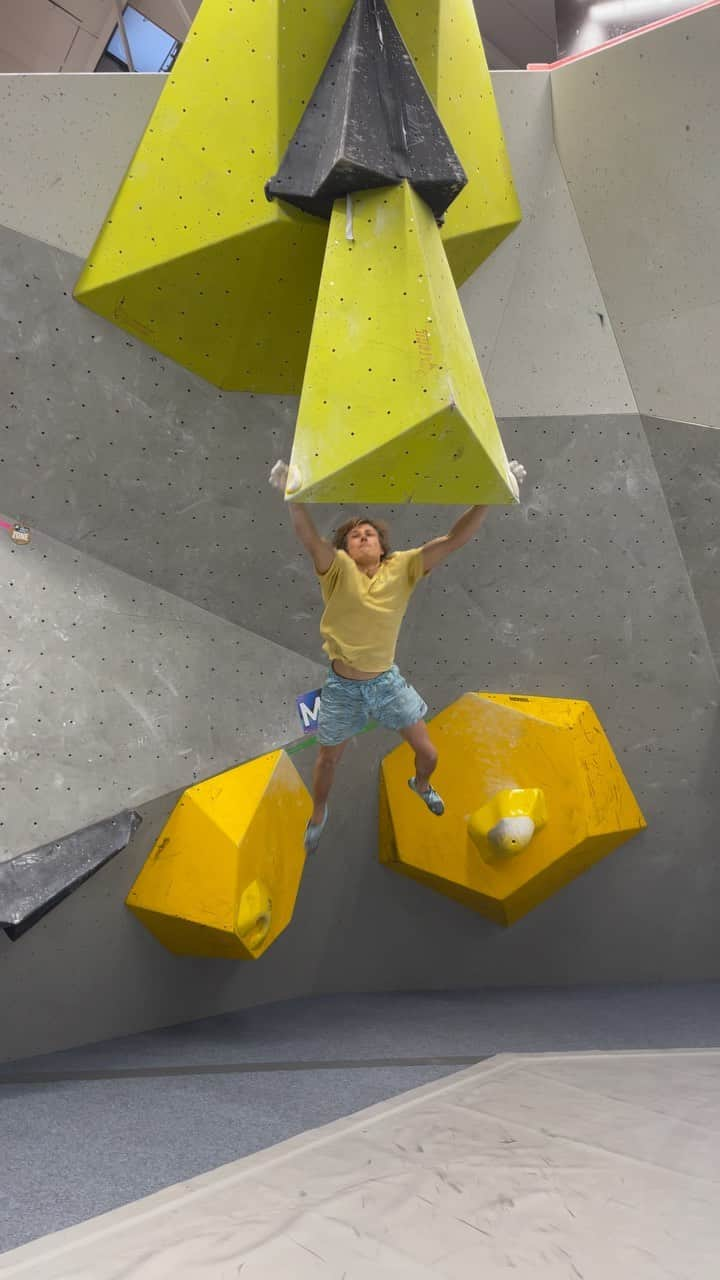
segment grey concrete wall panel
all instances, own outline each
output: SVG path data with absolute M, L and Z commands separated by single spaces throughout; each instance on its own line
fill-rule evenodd
M 720 670 L 720 433 L 712 429 L 646 417 L 643 423 L 674 526 L 716 663 Z
M 12 941 L 16 941 L 34 925 L 127 846 L 142 818 L 134 811 L 126 811 L 45 845 L 0 863 L 0 925 Z
M 720 427 L 718 352 L 720 348 L 720 302 L 705 307 L 687 308 L 683 302 L 669 315 L 652 318 L 637 326 L 618 327 L 625 362 L 640 408 L 649 415 L 695 423 L 716 429 Z M 708 262 L 709 273 L 713 274 L 714 267 Z
M 717 353 L 720 342 L 720 257 L 717 246 L 720 170 L 717 141 L 720 134 L 720 7 L 712 7 L 552 72 L 552 81 L 557 145 L 573 199 L 641 413 L 719 427 Z
M 221 393 L 71 301 L 80 260 L 16 233 L 0 230 L 0 459 L 0 511 L 23 513 L 33 526 L 94 557 L 317 660 L 322 654 L 312 611 L 297 604 L 299 586 L 315 599 L 312 567 L 300 561 L 281 499 L 268 487 L 267 476 L 276 457 L 289 456 L 296 410 L 295 400 Z
M 493 81 L 523 213 L 523 222 L 461 288 L 461 298 L 481 367 L 497 416 L 552 414 L 635 412 L 635 402 L 555 148 L 549 73 L 497 73 Z
M 115 76 L 67 74 L 0 75 L 0 151 L 3 179 L 0 188 L 0 224 L 84 257 L 89 252 L 145 127 L 166 78 L 162 75 Z
M 0 543 L 0 590 L 8 611 L 4 630 L 5 658 L 2 679 L 0 782 L 5 803 L 0 818 L 0 859 L 10 857 L 182 785 L 187 785 L 299 737 L 295 696 L 315 687 L 323 669 L 300 656 L 37 532 L 29 546 L 16 548 L 8 538 Z
M 627 413 L 636 411 L 635 400 L 568 190 L 556 151 L 551 150 L 534 205 L 527 211 L 517 267 L 503 309 L 494 347 L 482 369 L 496 414 L 502 416 L 566 415 L 580 413 Z M 482 291 L 482 267 L 472 279 Z
M 720 977 L 716 907 L 720 886 L 716 839 L 719 805 L 718 676 L 641 423 L 633 416 L 509 420 L 501 424 L 509 446 L 529 467 L 528 493 L 522 509 L 493 512 L 480 538 L 417 588 L 397 656 L 404 670 L 426 696 L 432 715 L 467 689 L 506 690 L 590 699 L 599 714 L 650 824 L 647 830 L 506 932 L 377 863 L 378 763 L 398 739 L 379 728 L 352 741 L 341 766 L 328 831 L 318 856 L 307 864 L 292 925 L 257 965 L 179 959 L 164 951 L 121 904 L 173 804 L 171 799 L 140 807 L 144 823 L 128 850 L 12 947 L 0 937 L 0 1009 L 8 1009 L 5 1055 L 9 1058 L 299 994 L 342 991 L 711 979 Z M 410 545 L 447 529 L 456 509 L 405 510 L 391 514 L 396 546 Z M 291 610 L 308 614 L 315 628 L 319 614 L 317 588 L 299 581 L 291 590 Z M 315 754 L 311 748 L 292 757 L 308 781 Z M 256 492 L 251 511 L 263 529 L 265 495 Z
M 460 289 L 460 297 L 481 367 L 485 375 L 497 344 L 498 334 L 517 270 L 528 227 L 528 221 L 536 205 L 545 169 L 554 148 L 550 73 L 520 74 L 512 73 L 493 75 L 493 86 L 524 219 Z

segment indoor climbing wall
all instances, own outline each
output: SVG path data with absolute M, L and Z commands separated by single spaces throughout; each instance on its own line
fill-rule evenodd
M 579 190 L 583 166 L 567 156 L 570 89 L 559 106 L 561 158 L 554 145 L 550 74 L 498 74 L 493 85 L 524 220 L 460 286 L 463 309 L 506 449 L 529 468 L 523 505 L 492 512 L 481 536 L 421 585 L 413 598 L 397 658 L 435 715 L 469 690 L 587 700 L 593 705 L 649 828 L 528 914 L 510 932 L 378 864 L 378 771 L 397 740 L 380 729 L 364 734 L 348 749 L 322 854 L 304 870 L 292 922 L 257 964 L 174 957 L 122 905 L 183 791 L 198 782 L 300 738 L 294 698 L 321 683 L 317 585 L 266 477 L 275 458 L 289 455 L 298 405 L 296 394 L 225 391 L 72 299 L 73 287 L 143 129 L 138 93 L 148 119 L 159 77 L 9 77 L 0 82 L 3 155 L 15 157 L 0 202 L 0 273 L 3 284 L 0 517 L 28 519 L 33 541 L 18 547 L 0 530 L 0 588 L 8 616 L 2 709 L 2 849 L 6 858 L 131 807 L 143 820 L 127 847 L 15 943 L 0 935 L 0 1000 L 10 1008 L 2 1051 L 10 1057 L 315 990 L 716 978 L 717 762 L 713 525 L 716 465 L 705 426 L 680 427 L 673 409 L 642 401 L 626 351 L 626 317 L 613 308 Z M 457 506 L 383 506 L 397 547 L 414 546 L 448 529 Z M 649 149 L 641 126 L 619 172 L 616 199 L 642 177 Z M 690 20 L 682 35 L 685 79 L 704 66 L 709 33 Z M 438 110 L 471 179 L 448 213 L 444 235 L 473 180 L 450 113 L 451 80 Z M 693 190 L 696 210 L 715 207 L 710 169 Z M 291 757 L 307 785 L 314 755 L 310 747 Z M 329 530 L 340 512 L 332 505 L 317 509 L 319 526 Z M 308 87 L 316 85 L 333 42 L 308 70 Z M 703 126 L 701 113 L 683 119 L 681 142 Z M 284 147 L 299 123 L 296 110 L 282 119 Z M 398 4 L 390 6 L 406 42 L 411 37 Z M 657 211 L 656 183 L 646 175 L 648 205 Z M 422 78 L 434 95 L 441 88 L 426 67 Z M 61 200 L 46 197 L 57 174 Z M 691 254 L 693 222 L 682 233 Z M 704 273 L 716 269 L 708 247 Z

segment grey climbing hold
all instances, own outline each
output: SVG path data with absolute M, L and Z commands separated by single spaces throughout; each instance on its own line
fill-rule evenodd
M 142 819 L 136 811 L 124 811 L 114 816 L 0 863 L 0 925 L 14 942 L 117 854 L 125 849 Z
M 319 217 L 330 218 L 335 200 L 351 193 L 408 181 L 433 211 L 438 221 L 468 181 L 464 170 L 384 0 L 356 0 L 278 170 L 265 189 L 268 199 L 279 198 Z

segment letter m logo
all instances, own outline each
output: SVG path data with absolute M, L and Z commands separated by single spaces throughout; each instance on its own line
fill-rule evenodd
M 317 727 L 317 722 L 320 710 L 321 698 L 321 690 L 320 689 L 298 696 L 296 701 L 304 735 L 311 732 Z

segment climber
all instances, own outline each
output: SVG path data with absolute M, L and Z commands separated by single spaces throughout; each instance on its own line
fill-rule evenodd
M 349 739 L 358 733 L 370 718 L 400 734 L 415 751 L 415 774 L 407 783 L 434 815 L 443 815 L 444 803 L 430 781 L 438 759 L 424 720 L 428 707 L 417 691 L 405 681 L 394 662 L 398 633 L 411 596 L 418 582 L 453 552 L 467 543 L 479 529 L 490 508 L 474 506 L 459 517 L 448 533 L 417 548 L 393 553 L 390 548 L 387 526 L 382 521 L 364 516 L 351 517 L 339 526 L 330 541 L 319 534 L 304 504 L 288 503 L 295 533 L 312 559 L 325 606 L 319 626 L 331 667 L 322 691 L 317 735 L 320 746 L 313 777 L 313 812 L 306 828 L 304 843 L 307 854 L 315 853 L 328 820 L 327 800 L 338 764 Z M 270 483 L 284 494 L 287 484 L 288 464 L 278 461 L 271 471 Z M 513 460 L 509 465 L 517 492 L 527 473 L 521 464 Z

